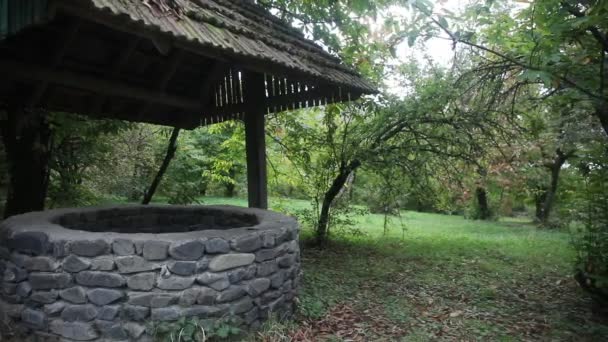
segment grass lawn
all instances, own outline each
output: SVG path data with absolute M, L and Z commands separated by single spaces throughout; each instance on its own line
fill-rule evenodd
M 364 235 L 335 235 L 328 249 L 320 250 L 306 246 L 313 232 L 305 228 L 302 232 L 302 257 L 304 274 L 297 322 L 283 324 L 267 324 L 266 330 L 251 339 L 266 341 L 608 341 L 608 326 L 594 320 L 590 312 L 590 302 L 571 277 L 572 264 L 575 256 L 569 242 L 570 236 L 565 232 L 540 230 L 521 220 L 493 222 L 470 221 L 457 216 L 404 212 L 401 222 L 396 219 L 391 222 L 387 236 L 383 236 L 383 216 L 369 214 L 357 218 L 357 227 Z M 274 200 L 271 205 L 291 212 L 308 207 L 307 201 L 287 200 Z M 247 205 L 244 199 L 203 198 L 205 204 Z

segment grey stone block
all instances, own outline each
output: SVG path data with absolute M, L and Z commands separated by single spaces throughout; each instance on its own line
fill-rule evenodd
M 122 291 L 110 289 L 97 288 L 87 291 L 87 296 L 89 301 L 99 306 L 107 305 L 117 301 L 125 296 Z
M 96 325 L 101 332 L 102 332 L 103 336 L 112 341 L 123 341 L 128 339 L 129 337 L 128 333 L 123 325 L 118 323 L 112 322 L 107 322 L 107 325 L 99 322 L 103 321 L 96 321 Z
M 285 281 L 286 276 L 286 272 L 282 271 L 283 272 L 278 272 L 270 276 L 271 283 L 271 287 L 275 289 L 277 289 L 281 287 Z
M 208 286 L 213 289 L 219 291 L 221 291 L 227 288 L 231 285 L 229 280 L 226 278 L 219 281 L 209 284 Z
M 14 295 L 16 294 L 17 284 L 13 283 L 3 282 L 1 286 L 2 293 L 6 295 Z
M 231 244 L 232 249 L 238 252 L 244 252 L 248 253 L 250 252 L 254 252 L 262 247 L 262 240 L 258 234 L 251 234 L 231 240 L 230 244 Z
M 50 330 L 54 333 L 63 337 L 66 338 L 78 341 L 86 341 L 95 339 L 99 337 L 98 333 L 91 323 L 77 322 L 65 322 L 61 320 L 53 320 L 50 324 Z
M 101 320 L 111 321 L 114 320 L 117 316 L 120 310 L 120 305 L 106 305 L 101 308 L 99 308 L 99 310 L 97 318 Z
M 167 278 L 158 277 L 156 287 L 165 290 L 183 290 L 190 287 L 194 283 L 195 279 L 194 277 L 183 277 L 171 276 Z
M 68 242 L 64 240 L 57 240 L 59 241 L 54 241 L 51 248 L 53 257 L 58 258 L 62 258 L 66 257 L 69 253 L 67 246 Z
M 275 260 L 270 260 L 272 261 L 268 261 L 261 263 L 258 264 L 257 273 L 257 275 L 261 277 L 265 277 L 276 272 L 278 270 L 278 266 Z
M 126 323 L 123 327 L 127 332 L 130 338 L 135 339 L 137 339 L 141 337 L 144 333 L 146 329 L 143 325 L 137 324 L 138 323 L 128 322 L 130 323 Z
M 204 244 L 200 241 L 196 240 L 194 241 L 185 241 L 174 243 L 169 247 L 169 253 L 174 259 L 179 260 L 191 261 L 200 259 L 202 257 L 204 250 Z
M 244 319 L 246 324 L 250 324 L 256 320 L 258 317 L 259 319 L 259 309 L 256 307 L 255 307 L 244 314 L 243 317 Z
M 87 269 L 90 267 L 90 262 L 87 260 L 78 257 L 74 255 L 70 255 L 64 259 L 63 264 L 63 269 L 68 272 L 76 273 Z
M 179 306 L 190 306 L 196 303 L 198 297 L 200 293 L 200 289 L 198 288 L 191 288 L 183 291 L 180 296 L 178 302 Z
M 299 245 L 297 240 L 292 240 L 294 241 L 289 241 L 287 244 L 287 251 L 290 253 L 296 253 L 300 251 Z
M 151 293 L 141 292 L 129 292 L 128 295 L 128 303 L 132 305 L 150 307 L 155 308 L 166 307 L 171 305 L 177 302 L 178 298 L 178 294 L 174 293 L 165 293 L 155 292 Z
M 150 309 L 149 307 L 130 305 L 123 305 L 122 310 L 122 317 L 128 320 L 140 322 L 146 320 L 150 313 Z
M 152 271 L 160 268 L 161 266 L 155 263 L 152 263 L 139 256 L 121 256 L 115 258 L 115 262 L 118 268 L 119 273 L 128 274 L 141 272 Z
M 237 284 L 241 282 L 247 275 L 247 269 L 245 268 L 237 268 L 239 269 L 234 269 L 227 272 L 228 277 L 230 282 L 233 284 Z
M 274 233 L 272 232 L 266 232 L 261 235 L 262 243 L 262 247 L 265 248 L 271 248 L 275 247 L 276 243 L 276 238 Z
M 20 282 L 27 279 L 28 275 L 27 271 L 22 268 L 17 267 L 13 265 L 8 267 L 4 270 L 3 279 L 6 282 Z
M 266 278 L 259 278 L 251 281 L 249 283 L 246 289 L 249 295 L 253 297 L 256 297 L 260 295 L 269 289 L 271 283 L 270 279 Z
M 155 287 L 157 277 L 156 273 L 149 272 L 147 273 L 141 273 L 131 276 L 127 277 L 127 285 L 130 289 L 146 291 L 150 290 Z
M 151 310 L 151 317 L 152 321 L 175 321 L 181 317 L 181 310 L 176 307 L 166 307 L 164 308 L 155 308 Z
M 1 246 L 0 247 L 0 260 L 8 260 L 10 257 L 10 252 L 8 248 Z
M 262 249 L 258 250 L 255 254 L 255 259 L 257 262 L 261 262 L 277 258 L 277 257 L 287 253 L 287 249 L 285 244 L 284 246 L 284 244 L 277 247 L 270 249 Z
M 111 271 L 113 270 L 115 265 L 114 261 L 112 257 L 106 256 L 108 257 L 101 257 L 91 260 L 91 265 L 90 269 L 93 271 Z
M 84 271 L 76 274 L 76 282 L 81 285 L 93 287 L 104 287 L 115 288 L 124 286 L 126 284 L 126 280 L 121 275 L 113 273 L 106 272 L 88 271 Z
M 250 280 L 256 277 L 257 271 L 257 265 L 253 264 L 246 268 L 246 272 L 243 278 L 245 280 Z
M 70 322 L 79 321 L 86 322 L 91 321 L 96 318 L 98 314 L 98 310 L 94 305 L 90 304 L 85 304 L 83 305 L 69 305 L 65 307 L 61 314 L 61 318 L 65 321 Z
M 220 316 L 227 311 L 224 306 L 213 306 L 195 305 L 188 308 L 183 309 L 181 315 L 185 317 L 215 317 Z
M 24 232 L 18 233 L 8 240 L 7 245 L 9 249 L 20 252 L 28 254 L 37 255 L 41 255 L 46 253 L 49 249 L 49 240 L 47 234 L 40 232 L 36 232 L 33 231 L 29 232 Z
M 210 288 L 201 288 L 199 291 L 198 295 L 197 300 L 196 299 L 197 304 L 206 305 L 214 305 L 216 302 L 216 300 L 218 293 L 217 291 Z
M 110 245 L 106 241 L 99 239 L 96 240 L 89 240 L 71 241 L 69 244 L 69 249 L 71 253 L 80 256 L 89 257 L 93 257 L 110 253 Z
M 45 313 L 39 310 L 35 310 L 27 308 L 21 312 L 21 320 L 28 326 L 34 329 L 39 330 L 45 329 L 47 324 L 47 319 Z
M 205 249 L 206 253 L 211 254 L 217 254 L 226 253 L 230 252 L 230 247 L 229 243 L 225 240 L 220 238 L 213 238 L 206 241 L 205 242 Z
M 25 305 L 21 304 L 13 304 L 5 303 L 0 306 L 1 311 L 0 312 L 3 312 L 7 316 L 11 318 L 20 318 L 25 308 Z
M 250 310 L 254 307 L 254 304 L 251 298 L 246 297 L 234 303 L 230 303 L 230 309 L 231 313 L 236 314 L 240 314 L 246 312 Z
M 75 286 L 67 289 L 62 290 L 59 292 L 59 296 L 63 299 L 74 304 L 82 304 L 86 303 L 86 293 L 84 289 L 83 288 L 79 286 Z
M 204 256 L 201 260 L 197 261 L 197 264 L 196 273 L 201 273 L 207 270 L 210 262 L 211 260 L 211 258 L 207 256 Z
M 134 244 L 131 240 L 125 239 L 115 239 L 112 244 L 112 246 L 113 254 L 121 256 L 131 255 L 135 254 L 135 248 Z
M 227 270 L 235 268 L 249 265 L 253 263 L 255 259 L 255 254 L 250 254 L 239 253 L 235 254 L 228 254 L 220 255 L 212 259 L 209 265 L 209 270 L 216 272 Z
M 288 268 L 292 266 L 296 263 L 296 260 L 297 258 L 295 254 L 288 254 L 277 259 L 277 261 L 280 267 L 283 268 Z
M 231 286 L 231 287 L 225 290 L 219 294 L 217 298 L 217 302 L 220 303 L 230 302 L 238 299 L 241 298 L 247 294 L 246 290 L 243 287 L 239 286 Z
M 16 285 L 16 294 L 19 296 L 24 298 L 29 296 L 31 294 L 32 290 L 32 288 L 29 282 L 22 282 Z
M 175 261 L 177 262 L 173 262 L 169 263 L 168 268 L 172 273 L 177 275 L 184 276 L 190 276 L 194 274 L 197 269 L 197 262 L 187 261 Z
M 225 279 L 228 280 L 227 275 L 226 273 L 216 273 L 206 272 L 197 277 L 197 281 L 199 284 L 206 285 Z
M 66 306 L 66 302 L 59 301 L 51 304 L 44 305 L 43 310 L 48 316 L 55 316 L 61 313 Z
M 58 267 L 58 263 L 54 259 L 47 257 L 41 256 L 33 257 L 29 258 L 24 262 L 24 266 L 27 270 L 31 271 L 50 272 L 55 271 Z
M 25 268 L 27 264 L 32 257 L 24 254 L 13 252 L 15 253 L 10 254 L 9 258 L 12 263 L 17 266 L 21 268 Z
M 197 281 L 199 284 L 206 285 L 210 287 L 215 290 L 220 291 L 230 286 L 230 282 L 228 278 L 227 274 L 224 273 L 220 274 L 207 272 L 197 277 Z
M 71 275 L 63 273 L 30 273 L 29 276 L 29 281 L 32 289 L 36 290 L 59 289 L 67 288 L 71 285 L 72 279 Z
M 168 251 L 169 243 L 162 241 L 147 241 L 143 243 L 143 257 L 148 260 L 165 260 L 168 255 Z

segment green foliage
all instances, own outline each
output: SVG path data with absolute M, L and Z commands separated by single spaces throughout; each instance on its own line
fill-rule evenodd
M 184 204 L 197 203 L 196 198 L 207 193 L 214 188 L 223 188 L 222 195 L 235 196 L 238 183 L 245 170 L 244 139 L 244 129 L 242 124 L 235 122 L 224 123 L 183 133 L 179 140 L 178 148 L 175 159 L 170 166 L 161 187 L 161 194 L 167 196 L 170 203 L 177 204 Z
M 183 317 L 175 322 L 149 322 L 148 327 L 154 340 L 160 342 L 200 342 L 207 341 L 209 335 L 208 334 L 199 319 L 195 318 L 187 318 Z
M 238 326 L 235 318 L 229 317 L 220 318 L 212 320 L 204 320 L 194 317 L 189 318 L 183 317 L 174 322 L 147 322 L 149 332 L 151 330 L 154 341 L 161 342 L 186 342 L 227 341 L 241 334 L 241 330 Z
M 573 238 L 574 245 L 577 251 L 576 272 L 576 278 L 580 284 L 598 303 L 598 307 L 604 315 L 608 314 L 607 308 L 608 304 L 608 171 L 607 167 L 608 156 L 605 148 L 601 148 L 603 152 L 603 158 L 590 161 L 584 168 L 583 173 L 585 181 L 584 187 L 580 193 L 578 205 L 573 212 L 575 219 L 573 223 L 575 230 Z
M 50 180 L 48 194 L 51 207 L 57 207 L 90 205 L 96 202 L 100 195 L 89 183 L 92 177 L 91 170 L 97 168 L 107 160 L 112 151 L 112 144 L 108 137 L 125 129 L 129 126 L 123 122 L 108 120 L 91 120 L 81 116 L 62 113 L 51 113 L 50 121 L 53 134 L 53 144 L 50 165 Z

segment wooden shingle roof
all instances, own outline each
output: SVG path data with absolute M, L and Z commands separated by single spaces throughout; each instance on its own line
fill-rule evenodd
M 215 49 L 224 54 L 255 59 L 273 66 L 279 65 L 293 71 L 337 85 L 368 93 L 377 92 L 372 84 L 361 78 L 359 74 L 341 63 L 340 59 L 329 54 L 312 41 L 306 39 L 302 33 L 269 13 L 258 5 L 246 0 L 174 0 L 180 13 L 164 12 L 151 1 L 137 0 L 78 0 L 78 2 L 92 6 L 100 10 L 172 36 L 178 39 L 193 42 L 199 45 L 201 49 Z
M 301 33 L 250 0 L 0 0 L 0 75 L 0 106 L 8 101 L 19 102 L 48 109 L 189 128 L 232 119 L 242 119 L 248 109 L 246 77 L 252 72 L 262 76 L 263 104 L 267 113 L 357 99 L 362 95 L 376 93 L 376 87 Z

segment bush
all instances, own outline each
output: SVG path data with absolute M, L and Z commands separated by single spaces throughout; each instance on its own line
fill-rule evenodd
M 574 211 L 575 217 L 574 222 L 579 226 L 574 231 L 573 241 L 577 252 L 577 259 L 575 269 L 575 277 L 581 287 L 591 295 L 600 313 L 604 315 L 608 314 L 608 171 L 602 166 L 595 165 L 594 169 L 589 169 L 586 175 L 586 184 L 584 195 L 580 198 Z

